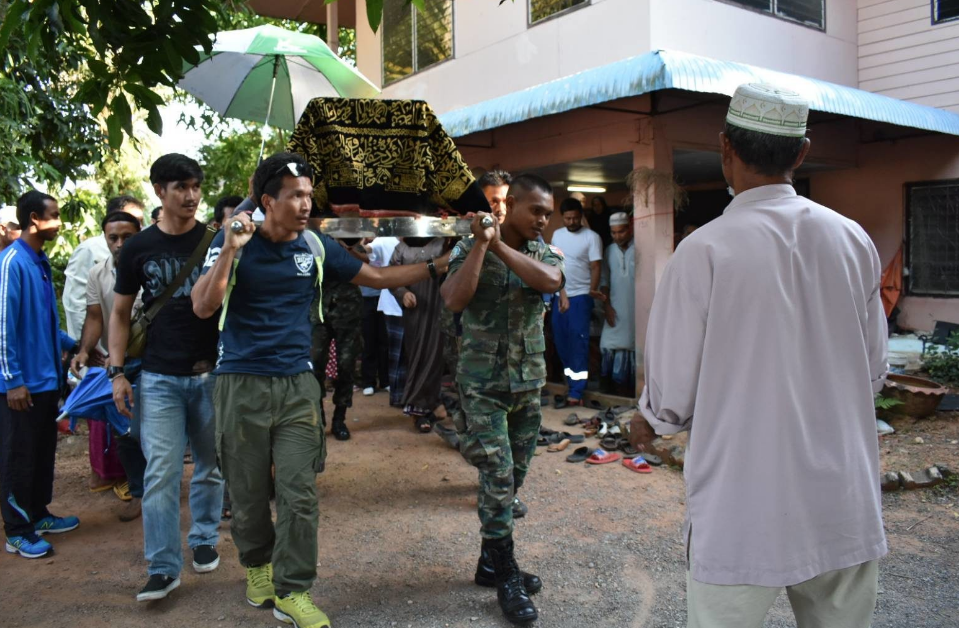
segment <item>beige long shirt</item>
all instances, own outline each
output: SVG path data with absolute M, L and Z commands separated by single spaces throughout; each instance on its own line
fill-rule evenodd
M 887 552 L 881 517 L 878 453 L 873 396 L 881 387 L 886 373 L 886 323 L 879 294 L 881 267 L 875 247 L 860 225 L 795 193 L 790 185 L 769 185 L 737 194 L 722 216 L 683 240 L 664 271 L 653 303 L 645 352 L 646 386 L 639 403 L 642 414 L 660 435 L 690 430 L 685 466 L 687 496 L 686 541 L 691 543 L 690 568 L 693 579 L 710 584 L 794 585 L 823 573 L 876 559 Z

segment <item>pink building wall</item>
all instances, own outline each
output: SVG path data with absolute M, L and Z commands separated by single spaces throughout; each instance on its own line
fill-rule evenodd
M 860 145 L 859 124 L 850 119 L 813 125 L 810 132 L 813 142 L 810 159 L 829 171 L 815 171 L 809 176 L 813 199 L 859 222 L 875 241 L 884 267 L 893 258 L 903 240 L 905 204 L 904 185 L 911 182 L 959 178 L 959 137 L 932 135 Z M 637 165 L 651 158 L 650 141 L 656 146 L 658 155 L 680 148 L 716 151 L 725 106 L 708 105 L 698 108 L 657 117 L 655 126 L 646 118 L 593 110 L 578 110 L 555 116 L 546 117 L 463 138 L 457 142 L 470 166 L 499 167 L 516 172 L 537 167 L 632 151 Z M 930 332 L 936 320 L 959 321 L 959 300 L 903 296 L 899 325 Z M 652 274 L 636 287 L 651 298 L 663 257 L 659 244 L 672 246 L 671 220 L 656 224 Z M 645 107 L 644 96 L 617 103 L 640 111 Z M 669 157 L 656 157 L 656 168 L 671 168 Z M 555 214 L 549 231 L 561 225 L 561 218 Z M 557 202 L 566 196 L 565 191 L 556 191 Z M 645 306 L 637 301 L 637 311 Z

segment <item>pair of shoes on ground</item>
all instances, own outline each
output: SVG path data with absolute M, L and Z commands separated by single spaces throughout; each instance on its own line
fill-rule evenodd
M 276 596 L 272 580 L 273 572 L 271 564 L 247 568 L 247 603 L 257 608 L 273 608 L 274 617 L 285 623 L 293 624 L 298 628 L 329 628 L 330 622 L 327 616 L 314 604 L 308 591 L 291 593 L 283 597 Z
M 23 557 L 33 559 L 44 557 L 53 550 L 52 545 L 44 539 L 41 535 L 63 533 L 71 531 L 79 526 L 79 520 L 76 516 L 58 517 L 50 515 L 34 523 L 34 532 L 20 536 L 8 537 L 5 544 L 5 550 L 9 553 L 18 554 Z
M 151 574 L 145 587 L 137 595 L 137 601 L 142 602 L 164 599 L 170 592 L 179 587 L 181 582 L 179 577 L 174 577 L 162 574 Z M 220 558 L 214 546 L 208 545 L 201 545 L 193 548 L 193 568 L 198 573 L 206 573 L 214 571 L 220 563 Z

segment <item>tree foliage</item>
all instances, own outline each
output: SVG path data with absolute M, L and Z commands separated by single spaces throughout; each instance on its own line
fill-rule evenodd
M 216 141 L 202 147 L 199 152 L 199 160 L 204 170 L 204 194 L 207 204 L 211 206 L 222 196 L 233 195 L 246 196 L 248 192 L 248 180 L 256 168 L 261 138 L 260 129 L 253 124 L 246 124 L 243 132 L 224 134 Z M 282 133 L 273 131 L 267 140 L 264 151 L 265 156 L 283 151 L 285 146 L 285 141 Z

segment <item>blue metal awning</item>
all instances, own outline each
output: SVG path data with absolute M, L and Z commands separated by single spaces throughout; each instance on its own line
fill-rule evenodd
M 455 137 L 614 100 L 666 89 L 674 89 L 731 96 L 739 85 L 750 82 L 770 83 L 799 93 L 808 100 L 814 110 L 959 136 L 959 115 L 932 107 L 911 103 L 849 87 L 797 75 L 779 72 L 739 63 L 727 62 L 674 51 L 657 50 L 486 101 L 441 115 L 440 119 L 448 134 Z

